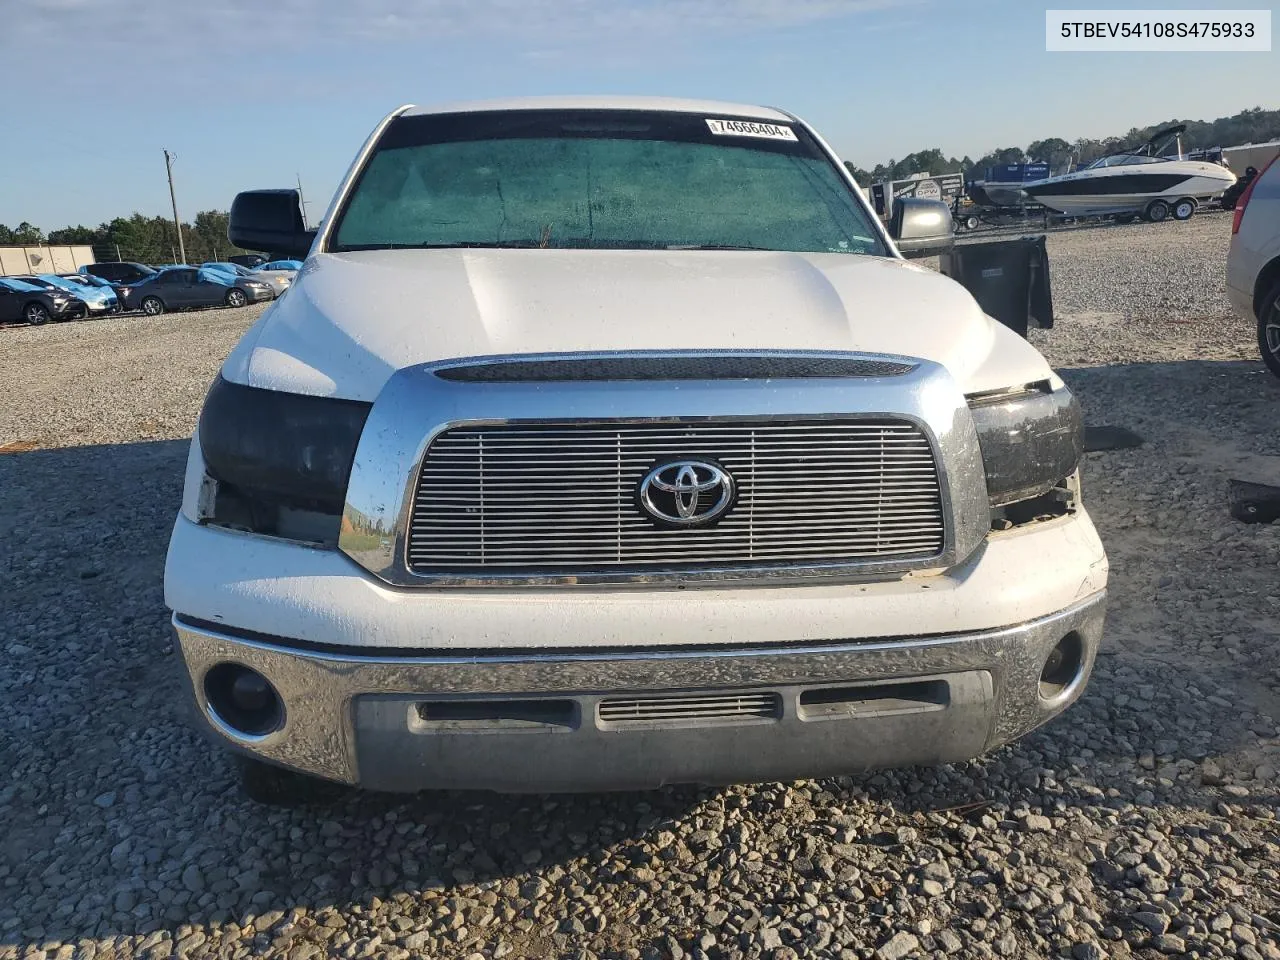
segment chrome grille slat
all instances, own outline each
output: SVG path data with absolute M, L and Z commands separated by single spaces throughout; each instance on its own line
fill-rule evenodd
M 574 424 L 558 429 L 520 427 L 522 432 L 516 441 L 532 438 L 560 437 L 570 440 L 581 440 L 592 432 L 614 436 L 646 436 L 663 443 L 673 438 L 682 439 L 724 438 L 741 441 L 744 427 L 748 429 L 759 421 L 745 420 L 738 424 L 727 421 L 691 422 L 669 431 L 670 426 L 657 422 L 651 425 L 632 425 Z M 894 424 L 878 421 L 874 425 L 848 428 L 852 421 L 833 421 L 831 427 L 781 427 L 775 435 L 782 437 L 832 435 L 845 438 L 858 436 L 861 432 L 870 435 L 904 435 L 913 437 L 918 435 L 914 426 L 905 422 Z M 460 444 L 475 442 L 471 437 L 445 437 L 443 442 Z
M 787 549 L 787 542 L 751 541 L 745 536 L 735 541 L 727 540 L 716 546 L 704 544 L 635 545 L 632 552 L 636 555 L 661 555 L 683 553 L 710 556 L 723 553 L 736 554 L 748 545 L 754 545 L 757 552 Z M 560 543 L 539 537 L 519 537 L 502 538 L 502 547 L 490 542 L 486 547 L 486 554 L 490 556 L 522 552 L 522 548 L 536 545 L 546 551 L 580 551 L 602 543 L 608 544 L 613 538 L 603 537 L 598 541 L 581 540 Z M 869 549 L 879 549 L 878 538 L 874 536 L 861 538 L 832 535 L 816 536 L 808 537 L 808 546 L 814 550 L 826 545 L 836 548 L 859 546 Z M 470 540 L 440 540 L 429 550 L 411 551 L 411 556 L 426 558 L 451 550 L 456 553 L 471 553 L 467 546 Z M 917 532 L 912 535 L 895 538 L 894 548 L 903 549 L 913 545 L 918 549 L 926 549 L 936 538 L 936 532 Z
M 562 550 L 583 550 L 612 541 L 613 537 L 603 535 L 596 541 L 585 538 L 578 538 L 571 542 L 550 541 L 542 537 L 501 537 L 501 546 L 491 541 L 498 538 L 490 537 L 485 549 L 488 555 L 514 551 L 534 544 L 547 551 Z M 729 552 L 736 553 L 753 542 L 745 533 L 737 539 L 728 539 L 716 544 L 634 544 L 635 554 L 646 553 L 662 554 L 676 552 L 686 552 L 701 555 Z M 818 544 L 830 544 L 834 546 L 862 545 L 869 549 L 878 548 L 879 536 L 852 537 L 834 534 L 814 535 L 808 537 L 808 546 L 816 549 Z M 471 552 L 464 546 L 472 541 L 468 538 L 456 538 L 452 540 L 442 539 L 429 548 L 411 551 L 410 556 L 429 557 L 450 548 L 456 552 Z M 913 531 L 894 538 L 894 547 L 903 548 L 910 544 L 921 548 L 926 547 L 936 539 L 936 531 Z M 754 540 L 754 547 L 761 552 L 771 549 L 787 549 L 788 541 L 784 538 L 779 542 Z
M 557 497 L 556 504 L 546 508 L 553 510 L 559 505 L 570 503 L 615 503 L 623 501 L 630 502 L 629 496 L 620 498 L 614 493 L 604 496 L 591 496 Z M 906 505 L 926 505 L 934 501 L 926 492 L 919 495 L 887 496 L 881 498 L 882 503 L 900 503 Z M 461 506 L 480 503 L 479 497 L 451 493 L 446 496 L 432 495 L 433 502 Z M 521 505 L 522 498 L 527 499 L 523 493 L 519 495 L 486 495 L 485 503 L 500 509 L 509 508 L 508 504 Z M 807 499 L 819 499 L 835 508 L 847 503 L 854 504 L 863 502 L 860 497 L 828 497 L 813 493 Z M 779 491 L 775 496 L 755 496 L 756 500 L 776 500 L 790 502 L 805 498 L 803 491 Z M 534 512 L 532 505 L 527 513 Z M 722 522 L 730 522 L 731 517 Z
M 445 527 L 478 527 L 483 523 L 493 529 L 512 529 L 526 527 L 547 533 L 546 524 L 553 523 L 559 528 L 581 527 L 590 530 L 599 530 L 599 519 L 583 519 L 564 513 L 535 515 L 538 523 L 527 523 L 523 517 L 494 518 L 491 512 L 486 512 L 482 521 L 478 515 L 436 519 L 433 524 Z M 775 525 L 782 529 L 809 526 L 831 525 L 846 530 L 850 524 L 832 521 L 843 519 L 852 521 L 873 520 L 886 515 L 864 510 L 860 512 L 848 511 L 830 512 L 823 516 L 795 520 L 779 518 L 763 518 L 755 520 L 754 527 Z M 700 535 L 714 529 L 716 537 L 722 537 L 747 524 L 743 521 L 726 521 L 706 531 L 677 531 L 686 534 Z M 653 529 L 653 524 L 642 518 L 623 518 L 623 524 L 648 532 Z M 901 510 L 887 514 L 890 521 L 914 521 L 919 514 Z
M 514 469 L 506 472 L 510 478 L 504 477 L 503 472 L 485 471 L 486 485 L 490 482 L 513 484 L 532 482 L 542 482 L 563 484 L 566 479 L 605 483 L 614 481 L 616 477 L 606 478 L 596 471 L 589 472 L 584 469 L 567 468 L 563 471 L 520 474 Z M 860 477 L 877 480 L 890 471 L 843 471 L 832 468 L 806 471 L 803 476 L 769 478 L 766 482 L 789 482 L 826 478 L 855 480 Z M 431 482 L 439 482 L 454 479 L 469 479 L 479 476 L 479 472 L 444 469 L 436 473 Z M 895 471 L 908 477 L 912 475 L 908 470 Z M 921 460 L 920 468 L 932 464 L 928 461 Z M 726 469 L 731 469 L 730 463 L 724 463 Z M 633 465 L 624 463 L 624 468 Z M 802 461 L 798 466 L 806 466 Z
M 942 555 L 946 533 L 935 453 L 927 437 L 911 422 L 884 417 L 797 421 L 742 420 L 462 426 L 436 436 L 422 461 L 406 536 L 405 559 L 413 573 L 472 571 L 480 576 L 488 566 L 535 576 L 549 569 L 563 575 L 659 566 L 779 568 L 816 562 L 913 561 Z M 733 475 L 738 487 L 737 503 L 715 525 L 670 529 L 656 525 L 636 505 L 636 489 L 653 464 L 675 457 L 709 457 Z

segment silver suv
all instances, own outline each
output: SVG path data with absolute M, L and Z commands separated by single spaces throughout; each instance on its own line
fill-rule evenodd
M 1236 204 L 1227 269 L 1227 290 L 1234 307 L 1241 316 L 1256 322 L 1259 347 L 1263 361 L 1274 375 L 1280 378 L 1280 164 L 1274 160 L 1251 182 Z

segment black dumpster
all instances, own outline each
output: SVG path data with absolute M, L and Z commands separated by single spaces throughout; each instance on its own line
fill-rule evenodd
M 940 271 L 965 286 L 987 314 L 1025 337 L 1030 326 L 1047 329 L 1053 325 L 1052 299 L 1045 237 L 1041 235 L 1002 241 L 958 244 L 940 255 Z

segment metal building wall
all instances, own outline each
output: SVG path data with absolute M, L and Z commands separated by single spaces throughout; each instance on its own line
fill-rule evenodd
M 71 245 L 61 246 L 33 245 L 29 246 L 0 246 L 0 276 L 42 273 L 67 273 L 76 272 L 80 266 L 96 262 L 91 245 Z
M 1267 143 L 1242 145 L 1223 149 L 1223 156 L 1231 170 L 1238 176 L 1242 176 L 1247 166 L 1253 166 L 1260 171 L 1275 157 L 1280 154 L 1280 141 L 1273 141 Z

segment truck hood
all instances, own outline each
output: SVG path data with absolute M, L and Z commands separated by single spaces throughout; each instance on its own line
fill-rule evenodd
M 222 374 L 231 381 L 271 389 L 372 401 L 395 370 L 420 363 L 459 357 L 587 351 L 713 349 L 739 350 L 802 349 L 896 354 L 932 360 L 945 366 L 966 392 L 1003 388 L 1050 377 L 1049 368 L 1037 351 L 1011 331 L 987 317 L 966 290 L 943 275 L 901 260 L 857 255 L 745 251 L 627 251 L 513 249 L 383 250 L 311 256 L 290 291 L 267 309 L 227 359 Z

